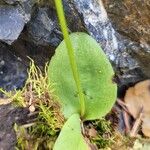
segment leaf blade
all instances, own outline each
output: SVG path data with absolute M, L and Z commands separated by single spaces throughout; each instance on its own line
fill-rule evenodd
M 105 115 L 109 112 L 115 101 L 116 97 L 117 86 L 113 83 L 112 79 L 114 74 L 113 70 L 106 56 L 96 41 L 88 35 L 84 33 L 74 33 L 70 35 L 71 41 L 73 45 L 76 59 L 82 87 L 84 91 L 85 97 L 85 104 L 86 110 L 85 115 L 83 119 L 87 120 L 91 120 L 99 118 Z M 64 41 L 57 47 L 55 55 L 54 55 L 49 66 L 49 79 L 56 83 L 55 89 L 61 101 L 63 107 L 63 111 L 66 118 L 70 117 L 73 113 L 80 113 L 80 108 L 77 91 L 73 77 L 70 66 L 67 52 L 66 47 Z
M 58 138 L 57 139 L 55 143 L 54 148 L 53 150 L 68 150 L 66 149 L 71 150 L 89 150 L 88 146 L 85 141 L 82 135 L 81 131 L 80 122 L 80 118 L 79 114 L 73 114 L 67 121 L 63 127 Z

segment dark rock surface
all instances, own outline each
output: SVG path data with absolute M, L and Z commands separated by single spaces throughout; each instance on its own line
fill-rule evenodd
M 37 7 L 32 15 L 32 17 L 30 21 L 27 25 L 27 31 L 29 38 L 34 44 L 39 45 L 47 46 L 50 45 L 56 47 L 62 40 L 62 34 L 60 30 L 57 18 L 56 12 L 54 8 L 54 4 L 53 3 L 48 5 L 45 0 L 45 6 L 43 3 L 39 5 L 43 5 L 41 7 Z M 83 20 L 82 19 L 79 15 L 77 10 L 75 8 L 74 3 L 70 2 L 70 0 L 64 0 L 64 6 L 70 32 L 81 31 L 86 31 L 86 29 L 84 26 Z
M 19 12 L 18 8 L 16 8 L 11 6 L 7 6 L 3 7 L 4 6 L 0 6 L 0 15 L 1 13 L 0 20 L 0 39 L 5 42 L 9 44 L 10 44 L 15 40 L 17 39 L 24 27 L 25 23 L 22 17 L 18 12 Z
M 0 43 L 0 87 L 8 90 L 12 90 L 14 89 L 21 88 L 23 85 L 26 79 L 27 75 L 27 66 L 23 63 L 19 57 L 16 57 L 13 51 L 13 49 L 11 49 L 5 44 Z
M 149 30 L 150 24 L 150 1 L 142 1 L 126 0 L 122 1 L 114 0 L 103 0 L 106 10 L 115 30 L 121 35 L 125 37 L 124 38 L 128 39 L 128 41 L 126 45 L 126 51 L 131 57 L 135 62 L 136 66 L 127 66 L 127 70 L 131 70 L 134 68 L 131 75 L 131 71 L 128 73 L 126 78 L 127 78 L 133 74 L 134 74 L 133 82 L 135 82 L 138 75 L 141 75 L 138 80 L 146 78 L 150 78 L 150 28 Z
M 26 122 L 27 114 L 29 113 L 28 110 L 21 108 L 15 108 L 10 104 L 6 105 L 1 105 L 0 108 L 0 150 L 13 150 L 15 149 L 16 141 L 16 135 L 13 127 L 15 123 L 20 124 L 22 124 Z
M 116 30 L 123 35 L 128 37 L 133 41 L 135 41 L 142 44 L 150 44 L 150 28 L 149 30 L 150 22 L 150 15 L 149 17 L 150 9 L 150 1 L 148 0 L 141 1 L 127 0 L 122 1 L 114 0 L 103 0 L 104 4 L 110 18 L 114 25 Z
M 57 17 L 55 11 L 52 9 L 47 8 L 49 7 L 45 7 L 43 8 L 37 8 L 34 13 L 33 16 L 27 26 L 29 37 L 36 45 L 46 45 L 57 46 L 62 40 L 62 35 L 58 26 Z
M 0 40 L 9 44 L 10 44 L 16 40 L 18 38 L 22 31 L 26 23 L 30 20 L 31 16 L 31 10 L 32 6 L 34 3 L 32 1 L 28 0 L 24 1 L 21 1 L 21 3 L 16 3 L 16 5 L 5 5 L 7 4 L 0 5 Z M 9 0 L 5 1 L 8 2 L 9 4 L 13 4 L 18 1 L 14 1 Z
M 106 9 L 109 17 L 114 26 L 115 30 L 123 36 L 129 39 L 129 41 L 127 46 L 129 50 L 128 51 L 128 52 L 138 64 L 144 74 L 148 77 L 150 77 L 150 69 L 149 71 L 150 63 L 150 36 L 150 28 L 149 30 L 150 24 L 150 14 L 149 16 L 150 10 L 150 1 L 141 1 L 127 0 L 123 1 L 111 0 L 103 0 Z

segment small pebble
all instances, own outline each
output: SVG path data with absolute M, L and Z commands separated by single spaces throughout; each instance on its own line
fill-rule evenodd
M 35 106 L 33 105 L 32 104 L 29 108 L 30 113 L 31 112 L 34 112 L 35 110 Z

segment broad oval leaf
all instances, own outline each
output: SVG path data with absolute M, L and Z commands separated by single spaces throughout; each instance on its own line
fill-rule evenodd
M 85 115 L 83 119 L 86 120 L 91 120 L 99 118 L 105 115 L 109 112 L 113 105 L 116 99 L 116 93 L 117 87 L 115 83 L 114 84 L 112 80 L 114 73 L 112 67 L 106 56 L 102 50 L 99 45 L 93 38 L 88 35 L 84 33 L 74 33 L 69 36 L 73 45 L 75 55 L 81 82 L 84 94 L 85 94 L 85 104 L 86 110 Z M 57 48 L 55 54 L 52 59 L 49 65 L 49 81 L 55 82 L 55 89 L 58 96 L 63 107 L 63 111 L 66 118 L 70 117 L 74 113 L 80 113 L 80 109 L 78 93 L 72 73 L 66 46 L 63 40 Z
M 53 150 L 88 150 L 91 148 L 88 148 L 88 144 L 86 144 L 86 141 L 85 141 L 81 132 L 80 119 L 80 118 L 79 114 L 73 114 L 67 121 L 63 127 L 55 143 Z

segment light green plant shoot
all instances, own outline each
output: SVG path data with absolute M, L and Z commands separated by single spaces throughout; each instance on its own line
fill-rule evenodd
M 49 65 L 48 73 L 49 81 L 54 83 L 55 93 L 59 98 L 62 105 L 62 109 L 64 116 L 68 119 L 65 124 L 61 131 L 59 136 L 55 143 L 54 150 L 58 150 L 71 148 L 72 150 L 76 150 L 80 149 L 85 150 L 89 149 L 88 145 L 85 141 L 84 137 L 82 133 L 80 124 L 86 120 L 91 120 L 98 119 L 106 115 L 111 109 L 116 99 L 117 88 L 116 84 L 112 82 L 114 74 L 112 67 L 109 61 L 99 45 L 92 37 L 85 33 L 73 33 L 69 36 L 68 32 L 63 9 L 62 0 L 55 0 L 56 8 L 58 15 L 62 32 L 64 36 L 64 39 L 57 48 L 54 56 L 53 56 Z
M 68 53 L 69 58 L 72 71 L 73 75 L 76 85 L 79 95 L 80 109 L 81 113 L 81 117 L 83 117 L 85 113 L 85 102 L 84 98 L 83 89 L 82 90 L 79 74 L 79 72 L 78 72 L 76 60 L 74 55 L 74 51 L 69 35 L 67 29 L 68 31 L 65 19 L 64 14 L 62 3 L 62 1 L 60 0 L 55 0 L 56 7 L 59 19 L 62 32 L 63 32 L 64 38 L 66 45 Z
M 85 140 L 84 140 L 83 136 L 81 132 L 80 122 L 80 118 L 79 114 L 73 114 L 67 121 L 63 127 L 63 128 L 60 134 L 58 139 L 55 144 L 54 149 L 55 150 L 88 150 L 88 147 Z

